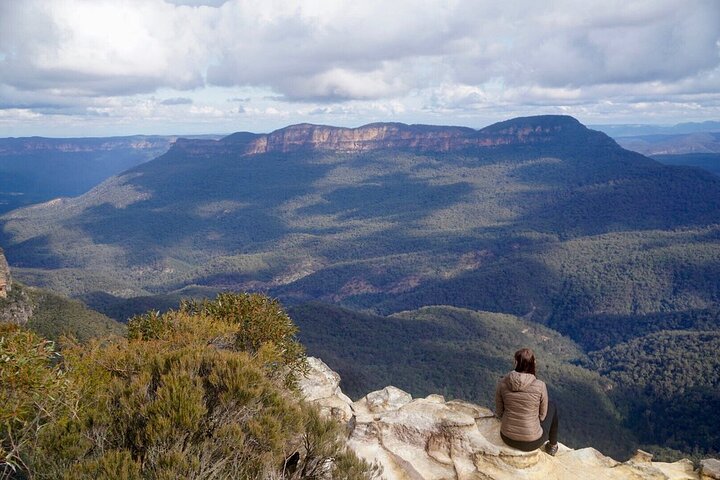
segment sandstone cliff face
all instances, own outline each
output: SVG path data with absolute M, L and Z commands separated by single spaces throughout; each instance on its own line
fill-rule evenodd
M 11 296 L 12 280 L 10 270 L 2 249 L 0 249 L 0 322 L 11 323 L 22 325 L 26 324 L 33 315 L 33 305 L 26 292 L 21 289 L 14 290 Z
M 398 123 L 376 123 L 354 128 L 346 128 L 307 124 L 293 125 L 268 134 L 236 133 L 217 142 L 178 140 L 175 147 L 193 153 L 233 153 L 247 155 L 277 152 L 283 153 L 306 150 L 345 152 L 361 152 L 379 149 L 409 149 L 431 152 L 443 152 L 512 145 L 551 143 L 560 137 L 567 143 L 579 138 L 586 143 L 589 137 L 595 145 L 618 146 L 604 134 L 589 130 L 572 117 L 560 116 L 540 116 L 514 119 L 496 124 L 480 130 L 463 127 L 431 126 L 427 125 L 409 125 Z
M 8 264 L 4 256 L 4 253 L 2 249 L 0 249 L 0 298 L 6 298 L 8 293 L 11 288 L 11 280 L 9 268 Z
M 390 387 L 369 394 L 354 403 L 339 388 L 340 377 L 319 359 L 309 358 L 310 372 L 300 385 L 306 399 L 318 405 L 324 413 L 346 424 L 349 431 L 348 446 L 362 458 L 382 467 L 382 478 L 389 480 L 441 480 L 540 479 L 547 480 L 606 479 L 669 480 L 692 479 L 703 480 L 720 478 L 720 461 L 706 459 L 697 471 L 688 459 L 673 463 L 652 462 L 650 455 L 640 451 L 629 461 L 622 463 L 605 456 L 593 448 L 573 450 L 562 445 L 554 458 L 541 451 L 523 452 L 505 446 L 499 434 L 500 424 L 489 409 L 461 401 L 447 401 L 439 395 L 416 399 L 399 389 Z
M 384 148 L 409 148 L 438 151 L 446 151 L 462 145 L 469 140 L 474 133 L 472 129 L 453 127 L 438 127 L 430 128 L 416 127 L 400 124 L 372 124 L 354 129 L 302 124 L 288 127 L 257 138 L 248 145 L 247 153 L 286 152 L 304 149 L 341 151 L 364 151 Z

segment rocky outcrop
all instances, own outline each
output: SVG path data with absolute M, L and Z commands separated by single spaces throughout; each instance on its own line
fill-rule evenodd
M 276 152 L 283 153 L 306 150 L 344 152 L 360 152 L 384 149 L 411 149 L 419 151 L 436 152 L 458 151 L 507 145 L 550 144 L 557 142 L 564 144 L 588 143 L 594 147 L 606 146 L 618 148 L 614 141 L 602 133 L 589 130 L 572 117 L 564 116 L 538 116 L 520 118 L 498 123 L 480 130 L 462 127 L 419 125 L 408 125 L 400 123 L 374 123 L 355 128 L 347 128 L 308 124 L 292 125 L 268 134 L 256 134 L 245 132 L 235 133 L 217 142 L 185 140 L 179 139 L 174 147 L 195 154 L 229 154 L 251 155 Z
M 435 127 L 413 126 L 392 123 L 368 124 L 354 129 L 305 124 L 290 126 L 255 139 L 248 144 L 247 153 L 252 154 L 272 152 L 286 152 L 303 149 L 345 151 L 362 151 L 392 148 L 408 148 L 438 151 L 446 151 L 463 145 L 471 139 L 475 131 L 467 128 L 453 127 Z
M 606 479 L 669 480 L 692 479 L 717 479 L 718 460 L 705 460 L 697 471 L 688 459 L 673 463 L 652 462 L 651 455 L 641 451 L 626 462 L 618 462 L 591 448 L 571 449 L 561 445 L 558 454 L 552 458 L 541 450 L 524 452 L 505 446 L 499 434 L 500 423 L 489 409 L 458 400 L 446 401 L 440 394 L 414 399 L 407 393 L 392 386 L 370 394 L 353 403 L 339 388 L 340 377 L 319 359 L 309 358 L 310 372 L 301 382 L 301 390 L 307 400 L 318 405 L 324 413 L 346 424 L 349 432 L 348 446 L 364 459 L 382 466 L 382 478 L 389 480 L 441 480 L 540 479 L 547 480 Z
M 9 267 L 5 257 L 2 249 L 0 249 L 0 298 L 7 298 L 7 295 L 11 288 L 11 279 Z
M 714 459 L 707 459 L 701 461 L 700 471 L 701 479 L 704 480 L 720 480 L 720 460 Z
M 0 322 L 13 323 L 20 325 L 26 324 L 33 315 L 33 304 L 25 291 L 20 288 L 15 289 L 11 296 L 12 280 L 10 270 L 2 249 L 0 249 Z

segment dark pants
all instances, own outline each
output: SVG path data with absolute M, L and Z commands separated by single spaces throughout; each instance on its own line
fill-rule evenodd
M 547 414 L 541 425 L 543 432 L 540 438 L 534 441 L 519 441 L 511 439 L 501 433 L 501 437 L 506 444 L 514 448 L 524 451 L 531 451 L 538 448 L 548 441 L 552 444 L 557 444 L 558 417 L 557 408 L 555 402 L 549 400 Z

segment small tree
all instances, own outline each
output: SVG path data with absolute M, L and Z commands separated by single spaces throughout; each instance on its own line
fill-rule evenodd
M 221 293 L 213 300 L 182 302 L 180 312 L 192 315 L 203 315 L 237 327 L 234 342 L 234 349 L 249 353 L 261 359 L 274 376 L 282 375 L 287 385 L 291 386 L 295 384 L 297 374 L 307 370 L 304 348 L 296 338 L 298 329 L 277 300 L 259 294 L 239 293 Z

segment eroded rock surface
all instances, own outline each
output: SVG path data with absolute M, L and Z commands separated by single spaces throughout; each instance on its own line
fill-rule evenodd
M 301 381 L 301 389 L 306 399 L 319 405 L 326 414 L 346 423 L 349 431 L 348 444 L 361 458 L 382 466 L 382 478 L 389 480 L 469 480 L 540 479 L 547 480 L 606 479 L 669 480 L 692 479 L 716 479 L 718 460 L 704 460 L 701 469 L 694 470 L 692 462 L 685 460 L 673 463 L 652 462 L 650 454 L 640 451 L 626 463 L 618 462 L 592 448 L 571 449 L 562 445 L 555 458 L 541 451 L 523 452 L 506 446 L 500 437 L 500 422 L 489 409 L 458 400 L 446 401 L 440 394 L 414 399 L 407 393 L 392 386 L 369 394 L 354 403 L 339 388 L 340 377 L 319 359 L 309 358 L 311 373 Z
M 0 298 L 6 298 L 7 294 L 10 290 L 11 286 L 11 280 L 9 267 L 5 257 L 2 249 L 0 249 Z
M 239 132 L 217 141 L 179 139 L 173 148 L 200 154 L 211 152 L 215 155 L 240 152 L 243 156 L 267 153 L 285 153 L 297 151 L 365 152 L 382 149 L 410 149 L 429 152 L 444 152 L 510 145 L 549 143 L 561 137 L 564 144 L 583 141 L 597 148 L 617 146 L 607 135 L 587 129 L 576 120 L 567 116 L 538 116 L 514 119 L 489 126 L 480 130 L 462 127 L 423 125 L 408 125 L 400 123 L 374 123 L 355 128 L 347 128 L 308 124 L 293 125 L 265 134 Z

